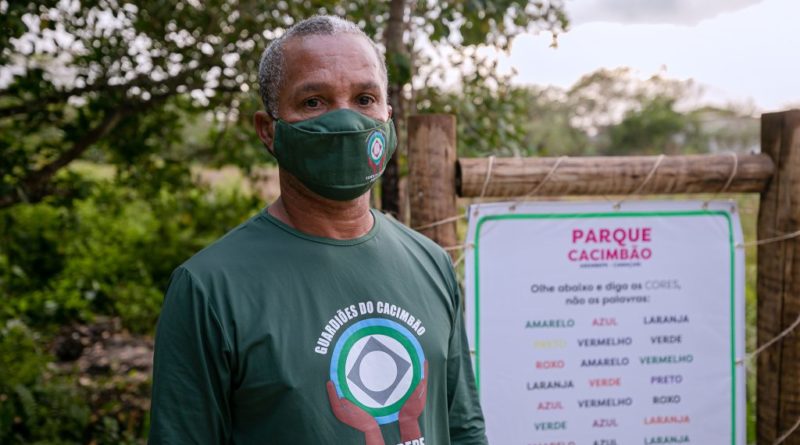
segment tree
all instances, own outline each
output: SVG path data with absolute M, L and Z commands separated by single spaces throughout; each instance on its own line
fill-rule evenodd
M 588 139 L 583 131 L 571 125 L 571 111 L 563 91 L 555 87 L 516 86 L 511 81 L 511 75 L 497 76 L 496 71 L 496 61 L 485 59 L 474 72 L 464 77 L 458 87 L 446 90 L 431 86 L 420 92 L 421 100 L 417 103 L 421 112 L 457 114 L 457 132 L 458 152 L 459 156 L 534 156 L 566 154 L 582 154 L 586 148 Z
M 349 2 L 310 0 L 300 2 L 280 1 L 268 7 L 254 0 L 142 0 L 134 4 L 111 0 L 70 1 L 0 1 L 0 60 L 6 84 L 0 86 L 0 142 L 3 154 L 0 164 L 0 208 L 22 202 L 36 202 L 53 193 L 69 193 L 69 188 L 59 188 L 59 172 L 74 160 L 93 152 L 98 158 L 131 168 L 144 164 L 158 164 L 167 159 L 187 161 L 180 157 L 184 127 L 193 116 L 203 116 L 208 122 L 211 143 L 195 149 L 205 160 L 232 160 L 247 167 L 263 160 L 263 151 L 249 127 L 249 117 L 255 109 L 256 72 L 260 54 L 267 42 L 283 33 L 294 21 L 320 12 L 348 17 L 387 44 L 392 98 L 402 131 L 415 66 L 407 51 L 421 34 L 427 34 L 432 45 L 462 48 L 484 42 L 506 48 L 512 36 L 537 24 L 558 33 L 567 23 L 560 2 L 503 1 L 499 2 L 427 2 L 359 0 Z M 231 148 L 222 141 L 241 144 Z M 391 197 L 391 183 L 385 192 Z
M 486 66 L 474 49 L 479 46 L 489 46 L 502 50 L 508 50 L 514 37 L 523 32 L 538 28 L 550 31 L 555 35 L 567 29 L 568 21 L 561 0 L 530 1 L 526 0 L 478 1 L 444 1 L 434 2 L 407 0 L 390 0 L 388 24 L 384 34 L 390 77 L 389 96 L 400 131 L 404 133 L 407 110 L 415 111 L 416 98 L 425 98 L 425 89 L 418 95 L 414 94 L 412 80 L 418 77 L 420 55 L 426 51 L 425 44 L 436 50 L 443 48 L 454 49 L 461 57 L 459 65 L 466 63 Z M 382 183 L 382 210 L 398 215 L 400 200 L 398 189 L 398 155 L 389 162 Z M 495 69 L 486 74 L 477 75 L 483 78 L 494 78 L 498 75 Z M 422 55 L 425 62 L 432 60 Z M 466 75 L 476 75 L 475 71 Z
M 151 162 L 179 142 L 182 114 L 233 106 L 238 93 L 248 91 L 258 62 L 254 52 L 262 36 L 250 32 L 261 24 L 276 28 L 286 25 L 267 11 L 259 11 L 256 1 L 233 3 L 222 1 L 200 3 L 191 1 L 120 3 L 115 0 L 100 0 L 84 2 L 3 2 L 4 33 L 0 40 L 8 43 L 0 54 L 6 72 L 16 70 L 12 80 L 0 92 L 0 126 L 3 150 L 0 207 L 23 201 L 37 201 L 57 191 L 56 173 L 92 149 L 101 150 L 105 159 L 127 165 Z
M 751 122 L 741 112 L 690 108 L 698 93 L 692 82 L 670 79 L 660 75 L 639 80 L 629 68 L 601 69 L 584 76 L 569 88 L 513 85 L 510 75 L 497 75 L 494 61 L 486 59 L 455 88 L 443 90 L 435 87 L 427 87 L 419 93 L 424 98 L 417 103 L 421 111 L 457 114 L 458 153 L 462 156 L 519 156 L 602 155 L 704 152 L 717 147 L 752 146 L 752 131 L 741 122 Z
M 608 128 L 609 143 L 605 153 L 610 154 L 675 154 L 706 151 L 707 146 L 702 135 L 699 123 L 692 114 L 686 114 L 680 113 L 674 109 L 675 99 L 669 97 L 659 96 L 643 104 L 640 109 L 629 110 L 620 123 Z
M 700 91 L 691 80 L 684 81 L 668 78 L 661 74 L 656 74 L 644 79 L 638 78 L 630 68 L 601 69 L 584 76 L 566 92 L 573 112 L 573 125 L 582 129 L 593 139 L 593 144 L 597 153 L 611 155 L 653 154 L 658 153 L 672 154 L 707 151 L 707 143 L 703 136 L 701 127 L 694 114 L 688 111 L 693 102 L 699 97 Z

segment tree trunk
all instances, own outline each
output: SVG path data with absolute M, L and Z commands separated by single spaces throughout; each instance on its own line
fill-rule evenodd
M 161 104 L 175 94 L 171 91 L 161 95 L 155 95 L 148 101 L 130 104 L 125 107 L 120 107 L 106 113 L 102 120 L 94 127 L 90 129 L 79 139 L 75 141 L 69 149 L 61 153 L 57 158 L 40 168 L 30 172 L 17 184 L 16 190 L 0 195 L 0 209 L 24 202 L 36 202 L 53 193 L 52 186 L 52 180 L 60 170 L 66 167 L 73 161 L 77 159 L 96 143 L 108 135 L 126 118 L 138 112 L 142 112 Z
M 388 91 L 389 102 L 393 110 L 392 114 L 398 134 L 399 144 L 397 152 L 388 162 L 382 178 L 381 197 L 381 206 L 383 211 L 390 213 L 396 218 L 400 212 L 399 177 L 398 159 L 402 151 L 402 145 L 405 141 L 406 120 L 402 94 L 403 80 L 390 75 Z M 392 0 L 390 4 L 388 24 L 385 33 L 385 43 L 388 66 L 390 74 L 398 72 L 396 65 L 399 59 L 404 53 L 404 46 L 403 41 L 406 0 Z

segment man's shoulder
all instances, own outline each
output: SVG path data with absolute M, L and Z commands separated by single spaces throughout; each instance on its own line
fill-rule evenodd
M 401 223 L 390 215 L 386 215 L 379 213 L 380 217 L 384 219 L 387 229 L 392 235 L 401 239 L 407 242 L 411 242 L 420 248 L 440 257 L 446 257 L 447 255 L 443 248 L 429 238 Z
M 226 270 L 234 270 L 259 258 L 264 258 L 264 249 L 268 247 L 271 232 L 268 224 L 264 224 L 259 213 L 251 217 L 193 255 L 180 266 L 199 278 Z
M 390 236 L 398 241 L 402 244 L 404 249 L 411 249 L 429 258 L 433 261 L 442 272 L 447 274 L 451 264 L 451 260 L 449 255 L 444 248 L 426 236 L 408 227 L 390 216 L 384 215 L 379 216 L 385 220 L 384 226 L 386 226 Z

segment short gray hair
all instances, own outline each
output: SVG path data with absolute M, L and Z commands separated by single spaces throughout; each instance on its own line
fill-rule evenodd
M 331 36 L 341 34 L 352 34 L 360 36 L 366 39 L 374 49 L 384 81 L 384 85 L 388 90 L 388 78 L 385 57 L 375 42 L 354 23 L 336 16 L 326 15 L 317 15 L 299 22 L 290 28 L 286 33 L 272 41 L 263 52 L 260 61 L 258 79 L 261 99 L 267 112 L 274 117 L 278 117 L 277 111 L 279 91 L 282 85 L 285 68 L 285 58 L 283 52 L 283 46 L 285 42 L 295 37 L 318 36 Z

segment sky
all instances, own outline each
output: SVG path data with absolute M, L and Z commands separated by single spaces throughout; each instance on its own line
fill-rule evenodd
M 705 90 L 702 102 L 723 105 L 730 103 L 754 105 L 757 111 L 779 111 L 791 107 L 800 108 L 800 0 L 565 0 L 566 10 L 572 23 L 568 32 L 558 36 L 558 48 L 550 48 L 552 39 L 549 33 L 525 34 L 514 39 L 510 55 L 501 57 L 501 69 L 516 68 L 515 83 L 569 87 L 583 75 L 602 68 L 630 67 L 643 78 L 659 73 L 674 79 L 695 79 Z
M 777 111 L 800 106 L 800 0 L 564 0 L 566 11 L 571 21 L 570 30 L 558 37 L 558 48 L 551 48 L 552 36 L 548 33 L 528 33 L 515 38 L 509 55 L 499 55 L 501 70 L 510 71 L 513 66 L 517 73 L 513 80 L 517 84 L 552 85 L 567 88 L 584 75 L 602 68 L 630 67 L 643 79 L 658 73 L 672 79 L 692 79 L 701 86 L 704 94 L 698 102 L 719 105 L 733 104 L 756 112 Z M 11 70 L 0 69 L 0 86 L 10 81 Z

